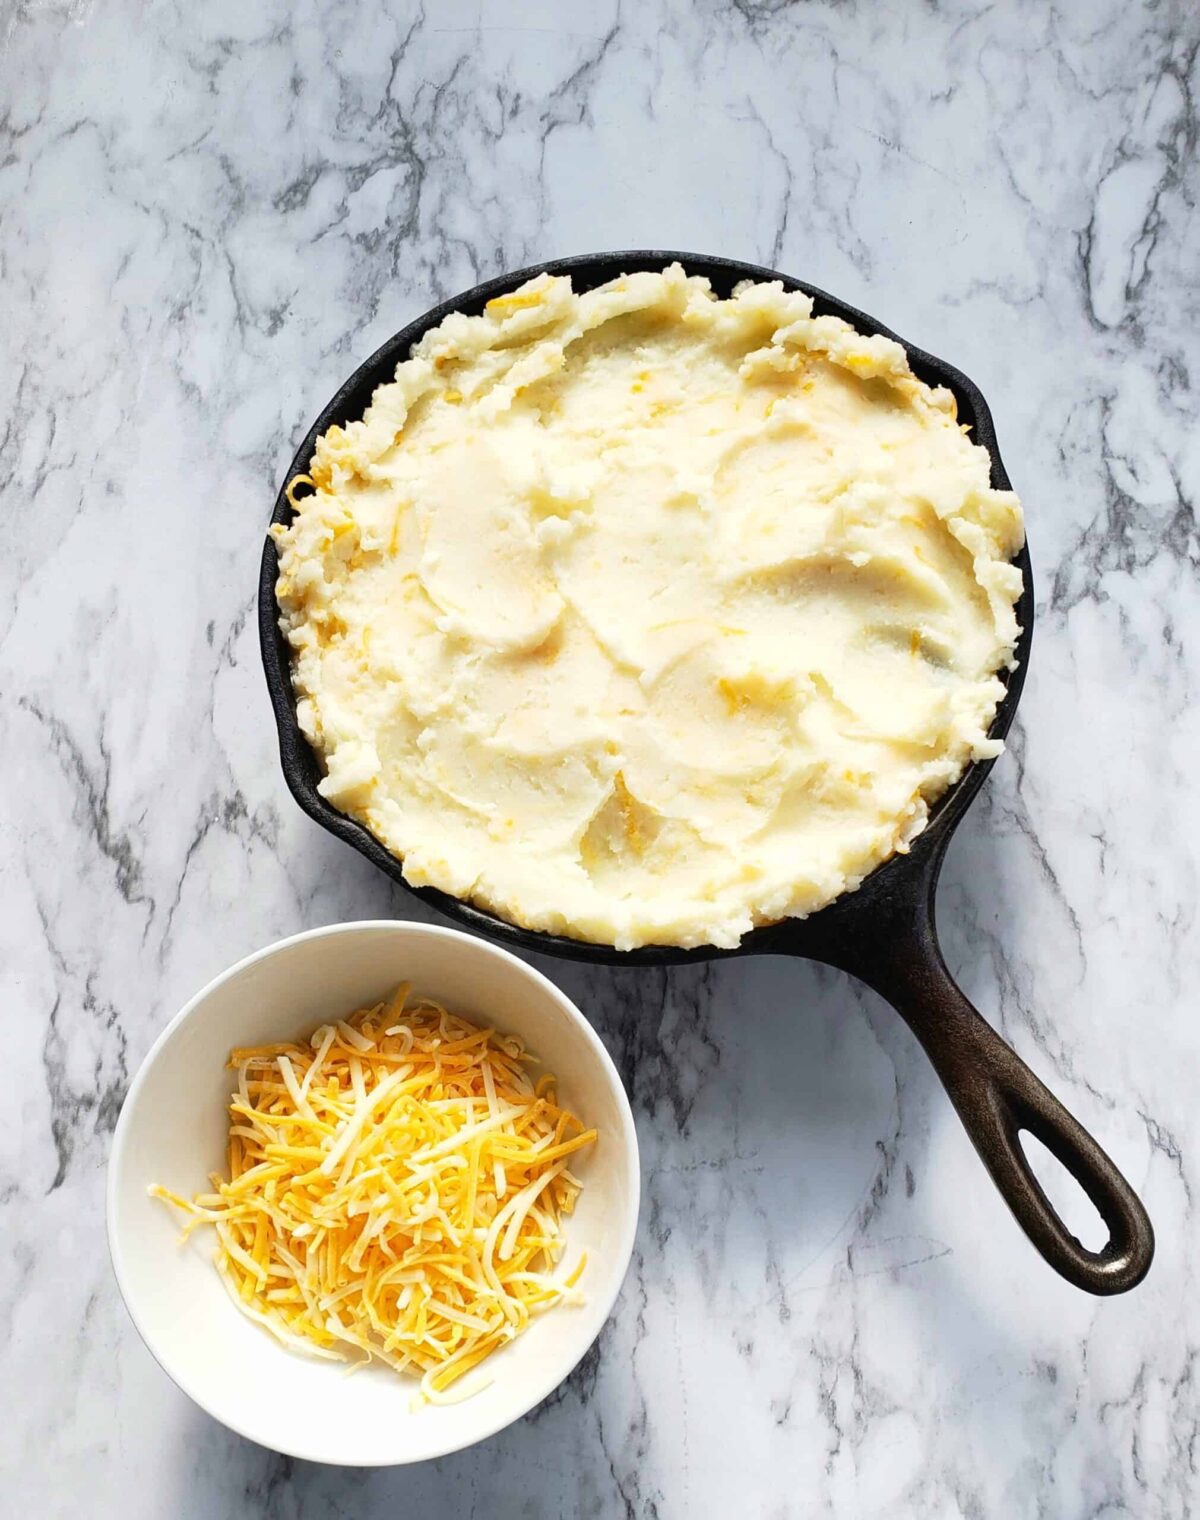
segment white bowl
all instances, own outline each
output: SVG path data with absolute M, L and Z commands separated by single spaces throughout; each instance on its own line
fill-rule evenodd
M 109 1168 L 107 1202 L 109 1244 L 118 1283 L 131 1317 L 150 1351 L 175 1383 L 213 1417 L 260 1444 L 302 1459 L 350 1465 L 391 1465 L 433 1458 L 476 1443 L 521 1417 L 559 1385 L 595 1340 L 615 1301 L 630 1259 L 637 1220 L 640 1185 L 637 1142 L 629 1103 L 612 1061 L 582 1014 L 549 980 L 502 949 L 450 929 L 387 921 L 330 926 L 283 940 L 238 963 L 198 993 L 163 1031 L 134 1079 L 118 1121 Z M 231 1047 L 294 1038 L 325 1020 L 375 1001 L 403 980 L 454 1009 L 518 1036 L 559 1081 L 561 1098 L 601 1136 L 577 1168 L 584 1188 L 567 1226 L 567 1261 L 587 1250 L 583 1307 L 561 1305 L 536 1318 L 526 1332 L 489 1359 L 492 1385 L 458 1404 L 411 1409 L 416 1383 L 379 1364 L 347 1376 L 342 1366 L 291 1352 L 236 1310 L 212 1265 L 212 1232 L 199 1228 L 180 1246 L 180 1217 L 146 1191 L 155 1182 L 186 1196 L 208 1189 L 208 1173 L 224 1169 L 231 1076 L 225 1065 Z

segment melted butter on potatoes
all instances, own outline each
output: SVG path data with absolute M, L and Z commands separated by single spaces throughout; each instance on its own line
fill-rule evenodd
M 1016 496 L 989 488 L 989 456 L 957 425 L 953 397 L 914 378 L 899 345 L 812 313 L 807 296 L 749 283 L 725 301 L 675 266 L 574 295 L 569 279 L 541 276 L 472 317 L 450 315 L 375 394 L 364 418 L 322 436 L 292 525 L 278 530 L 282 622 L 292 649 L 301 724 L 327 767 L 319 790 L 401 858 L 406 879 L 470 899 L 521 925 L 614 944 L 734 945 L 755 924 L 812 912 L 850 888 L 922 829 L 929 806 L 973 760 L 1000 749 L 987 735 L 1015 644 L 1022 519 Z

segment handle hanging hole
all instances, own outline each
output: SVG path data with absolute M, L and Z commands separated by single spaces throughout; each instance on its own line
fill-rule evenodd
M 1085 1249 L 1098 1253 L 1109 1241 L 1109 1231 L 1091 1199 L 1063 1163 L 1031 1132 L 1023 1128 L 1018 1131 L 1017 1141 L 1033 1173 L 1062 1222 Z

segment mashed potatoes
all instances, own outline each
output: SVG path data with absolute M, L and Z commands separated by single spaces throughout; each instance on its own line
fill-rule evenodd
M 987 735 L 1015 644 L 1022 519 L 1016 496 L 989 488 L 989 456 L 956 423 L 953 397 L 914 378 L 899 345 L 812 313 L 808 297 L 753 283 L 724 301 L 675 265 L 574 295 L 569 279 L 541 276 L 471 317 L 450 315 L 376 391 L 365 417 L 320 438 L 293 524 L 278 530 L 282 623 L 292 648 L 300 724 L 327 767 L 319 790 L 399 856 L 407 880 L 472 900 L 518 924 L 629 948 L 650 943 L 733 946 L 753 925 L 821 908 L 914 838 L 930 806 L 972 760 L 999 752 Z

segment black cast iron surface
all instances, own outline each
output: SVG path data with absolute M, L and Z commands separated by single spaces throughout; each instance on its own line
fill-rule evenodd
M 1153 1257 L 1153 1232 L 1141 1202 L 1100 1147 L 980 1016 L 954 983 L 942 959 L 935 926 L 935 888 L 948 840 L 995 762 L 976 761 L 940 800 L 908 855 L 896 855 L 870 874 L 860 888 L 805 919 L 790 919 L 752 931 L 735 950 L 654 946 L 629 951 L 519 928 L 467 902 L 405 883 L 400 862 L 362 826 L 335 809 L 316 791 L 323 769 L 297 723 L 288 647 L 277 622 L 275 544 L 268 535 L 262 559 L 259 590 L 259 626 L 263 660 L 278 728 L 284 774 L 292 794 L 306 813 L 412 892 L 455 920 L 514 948 L 613 965 L 659 965 L 754 954 L 779 954 L 813 959 L 843 969 L 873 987 L 897 1009 L 923 1044 L 985 1165 L 1028 1236 L 1053 1268 L 1079 1287 L 1101 1295 L 1126 1291 L 1143 1279 Z M 577 290 L 592 288 L 623 273 L 660 269 L 675 260 L 726 297 L 741 280 L 775 280 L 811 296 L 816 314 L 838 315 L 864 334 L 882 334 L 901 343 L 918 378 L 953 391 L 960 420 L 991 457 L 993 487 L 1010 489 L 986 401 L 971 380 L 952 366 L 906 342 L 866 314 L 799 280 L 757 266 L 709 256 L 652 250 L 589 255 L 546 262 L 487 282 L 435 308 L 391 338 L 355 372 L 315 420 L 284 477 L 271 522 L 287 524 L 293 515 L 285 487 L 295 475 L 305 473 L 320 434 L 362 416 L 377 385 L 389 380 L 414 343 L 453 311 L 477 315 L 490 300 L 543 271 L 570 275 Z M 1065 1165 L 1091 1198 L 1109 1229 L 1108 1245 L 1095 1253 L 1084 1248 L 1058 1217 L 1029 1166 L 1018 1138 L 1022 1129 L 1035 1135 Z M 1035 608 L 1028 548 L 1016 560 L 1023 577 L 1015 671 L 1002 676 L 1006 690 L 989 733 L 1001 739 L 1012 723 L 1028 664 Z

